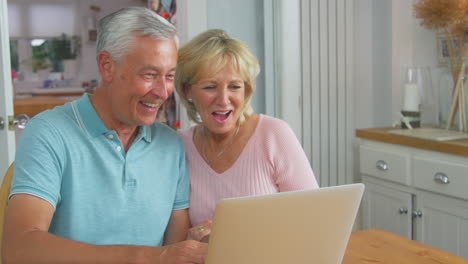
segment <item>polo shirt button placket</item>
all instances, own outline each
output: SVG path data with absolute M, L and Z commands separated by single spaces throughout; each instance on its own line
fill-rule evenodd
M 117 146 L 116 149 L 119 153 L 121 150 L 121 146 Z

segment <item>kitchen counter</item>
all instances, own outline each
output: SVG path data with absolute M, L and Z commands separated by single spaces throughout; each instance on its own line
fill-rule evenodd
M 403 135 L 394 134 L 388 132 L 396 128 L 369 128 L 367 129 L 356 129 L 356 136 L 360 138 L 378 141 L 388 143 L 418 148 L 428 150 L 441 152 L 451 154 L 463 156 L 468 156 L 468 139 L 459 139 L 443 141 L 439 141 Z
M 57 106 L 65 104 L 65 103 L 76 99 L 82 96 L 33 96 L 26 98 L 15 98 L 14 103 L 14 111 L 15 115 L 24 114 L 29 115 L 27 116 L 32 117 L 39 113 L 48 109 L 51 109 Z
M 87 91 L 85 89 L 80 87 L 75 87 L 77 88 L 46 88 L 48 89 L 43 88 L 39 88 L 31 90 L 30 93 L 34 96 L 80 96 Z

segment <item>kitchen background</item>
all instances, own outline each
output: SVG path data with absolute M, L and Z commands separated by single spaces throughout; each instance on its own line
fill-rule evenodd
M 440 80 L 447 68 L 439 65 L 436 33 L 422 28 L 413 14 L 412 1 L 402 0 L 297 0 L 293 1 L 277 0 L 178 0 L 175 19 L 182 44 L 198 33 L 209 28 L 223 28 L 229 33 L 245 41 L 258 57 L 262 68 L 252 102 L 256 112 L 277 116 L 287 121 L 301 141 L 322 186 L 353 182 L 358 180 L 356 139 L 353 132 L 357 128 L 390 126 L 398 119 L 402 103 L 403 80 L 405 68 L 409 66 L 430 66 L 434 90 L 437 95 Z M 71 67 L 72 75 L 66 74 L 70 81 L 54 84 L 63 88 L 80 88 L 85 82 L 88 86 L 98 79 L 92 33 L 97 19 L 124 6 L 148 6 L 147 0 L 78 0 L 8 0 L 9 31 L 12 40 L 17 40 L 18 62 L 18 72 L 13 86 L 18 97 L 32 89 L 45 86 L 43 78 L 25 65 L 33 52 L 27 44 L 33 39 L 47 39 L 60 36 L 64 33 L 69 37 L 78 36 L 79 42 L 75 68 Z M 189 125 L 183 111 L 178 110 L 182 129 Z M 61 75 L 55 76 L 59 79 L 68 79 Z
M 181 44 L 207 28 L 222 28 L 232 35 L 245 41 L 259 58 L 261 69 L 252 103 L 256 112 L 278 117 L 288 122 L 301 142 L 321 187 L 363 181 L 367 187 L 355 228 L 381 228 L 467 258 L 468 216 L 466 185 L 467 160 L 457 152 L 442 153 L 440 146 L 457 147 L 457 142 L 423 142 L 415 147 L 413 139 L 404 138 L 407 146 L 377 142 L 368 135 L 381 134 L 379 129 L 363 129 L 359 138 L 355 137 L 356 129 L 363 128 L 388 127 L 400 123 L 400 114 L 407 89 L 406 76 L 408 67 L 425 68 L 427 85 L 421 86 L 420 93 L 424 102 L 433 108 L 422 108 L 422 120 L 431 120 L 426 125 L 442 125 L 450 102 L 453 84 L 441 35 L 423 28 L 415 17 L 413 5 L 417 0 L 186 0 L 162 1 L 152 0 L 150 4 L 176 2 L 176 11 L 171 20 L 177 24 Z M 67 100 L 74 98 L 93 86 L 98 77 L 95 62 L 95 20 L 124 6 L 148 6 L 148 0 L 9 0 L 0 2 L 0 15 L 8 11 L 10 40 L 17 42 L 11 51 L 19 56 L 11 64 L 16 68 L 14 86 L 15 107 L 26 97 L 36 98 L 46 93 L 61 92 L 60 98 Z M 38 70 L 40 63 L 33 61 L 33 53 L 40 57 L 41 50 L 31 46 L 31 39 L 56 39 L 53 45 L 76 47 L 75 66 L 61 63 L 52 66 L 60 73 L 49 73 L 46 78 L 32 68 L 33 64 Z M 0 130 L 0 177 L 14 158 L 14 147 L 4 130 Z M 5 116 L 4 110 L 10 101 L 3 98 L 10 86 L 5 80 L 5 44 L 0 48 L 0 86 L 0 117 Z M 183 110 L 175 103 L 181 129 L 190 126 Z M 6 17 L 0 16 L 0 41 L 9 37 L 5 35 Z M 58 52 L 62 58 L 72 58 L 75 52 Z M 3 151 L 6 142 L 9 150 Z M 384 139 L 391 138 L 385 133 Z

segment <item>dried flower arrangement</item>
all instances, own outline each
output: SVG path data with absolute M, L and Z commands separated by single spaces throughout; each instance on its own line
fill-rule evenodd
M 463 58 L 465 54 L 464 45 L 468 40 L 468 0 L 419 0 L 414 5 L 414 11 L 415 17 L 421 19 L 421 25 L 430 30 L 440 30 L 444 32 L 447 38 L 448 44 L 448 51 L 450 59 L 450 66 L 455 84 L 452 95 L 452 102 L 448 119 L 446 125 L 446 130 L 452 127 L 455 114 L 459 109 L 459 130 L 468 131 L 465 114 L 464 85 L 463 77 L 465 70 Z M 455 40 L 458 40 L 458 46 Z

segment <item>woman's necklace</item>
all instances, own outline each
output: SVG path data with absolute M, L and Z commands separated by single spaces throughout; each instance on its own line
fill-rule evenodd
M 205 159 L 209 166 L 211 166 L 211 163 L 216 160 L 220 158 L 220 157 L 232 144 L 239 131 L 240 125 L 240 121 L 237 126 L 236 130 L 234 134 L 230 140 L 228 144 L 226 144 L 226 146 L 211 159 L 209 159 L 206 153 L 206 148 L 205 150 L 206 145 L 207 137 L 205 130 L 206 129 L 203 125 L 203 132 L 202 151 L 202 155 L 204 159 Z

